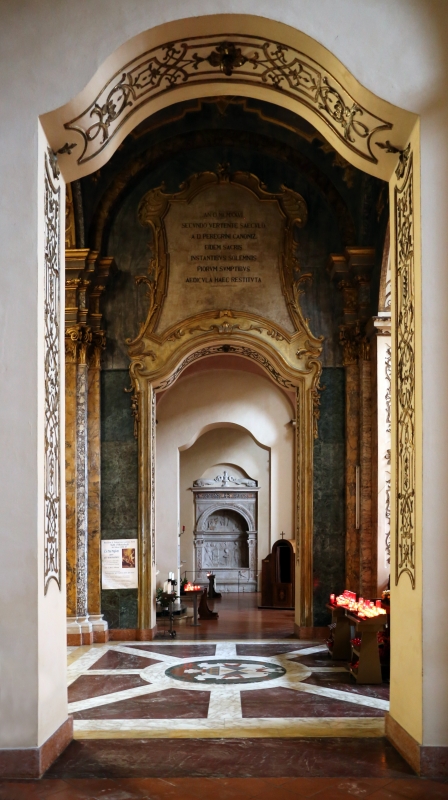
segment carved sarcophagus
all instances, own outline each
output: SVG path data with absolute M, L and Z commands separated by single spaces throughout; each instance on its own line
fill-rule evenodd
M 258 489 L 257 482 L 249 479 L 231 476 L 224 470 L 223 474 L 212 480 L 201 479 L 194 482 L 193 489 L 195 504 L 195 524 L 194 537 L 195 559 L 195 582 L 207 584 L 207 573 L 213 571 L 216 575 L 217 590 L 222 592 L 257 591 L 257 495 Z

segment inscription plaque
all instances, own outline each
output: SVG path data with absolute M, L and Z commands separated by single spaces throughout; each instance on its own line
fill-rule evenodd
M 158 327 L 161 333 L 179 320 L 179 307 L 184 307 L 188 316 L 219 308 L 256 313 L 275 320 L 289 332 L 293 329 L 281 288 L 281 269 L 285 221 L 275 200 L 260 200 L 245 188 L 226 183 L 214 185 L 196 195 L 188 202 L 172 202 L 164 220 L 169 258 L 169 276 L 167 293 Z

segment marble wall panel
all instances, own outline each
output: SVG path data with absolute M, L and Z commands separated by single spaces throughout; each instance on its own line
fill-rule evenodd
M 77 504 L 77 570 L 76 574 L 77 586 L 77 616 L 88 616 L 87 591 L 88 519 L 88 467 L 87 458 L 88 436 L 87 413 L 87 367 L 85 363 L 80 363 L 77 369 L 76 424 L 77 429 L 76 438 L 76 447 L 77 467 L 76 482 Z
M 101 539 L 137 538 L 138 485 L 137 470 L 138 466 L 137 443 L 133 434 L 133 420 L 130 408 L 130 395 L 123 390 L 129 386 L 129 375 L 127 370 L 101 372 Z M 137 590 L 101 590 L 101 612 L 111 628 L 137 628 Z
M 359 532 L 356 528 L 356 467 L 359 463 L 359 425 L 360 403 L 359 364 L 355 363 L 349 365 L 345 368 L 346 390 L 346 406 L 345 410 L 346 430 L 346 485 L 345 489 L 346 497 L 346 588 L 352 591 L 359 592 L 359 570 L 360 566 L 359 551 Z
M 101 375 L 101 442 L 107 442 L 111 441 L 116 442 L 134 441 L 134 427 L 129 394 L 124 390 L 130 388 L 129 373 L 128 368 L 119 370 L 102 370 Z
M 138 606 L 137 588 L 134 590 L 101 590 L 101 610 L 105 619 L 108 623 L 110 629 L 125 628 L 137 628 Z
M 88 595 L 89 613 L 94 615 L 101 614 L 100 590 L 101 586 L 100 544 L 101 536 L 101 526 L 100 509 L 101 505 L 100 482 L 100 450 L 101 446 L 100 431 L 100 372 L 99 367 L 89 367 L 88 376 L 88 450 L 89 458 L 88 481 Z
M 76 597 L 76 458 L 76 364 L 67 358 L 65 372 L 66 393 L 65 398 L 65 469 L 66 491 L 66 570 L 67 592 L 67 616 L 76 617 L 77 612 Z
M 344 400 L 345 388 L 344 370 L 340 368 L 324 368 L 320 384 L 326 387 L 321 396 L 321 414 L 319 422 L 319 436 L 314 445 L 314 523 L 313 558 L 314 600 L 314 626 L 323 626 L 329 622 L 329 615 L 325 607 L 330 593 L 344 590 L 345 572 L 345 450 Z

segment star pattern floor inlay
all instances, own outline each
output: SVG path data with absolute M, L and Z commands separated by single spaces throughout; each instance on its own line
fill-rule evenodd
M 70 649 L 68 670 L 69 712 L 74 717 L 74 734 L 76 739 L 127 738 L 176 738 L 337 736 L 378 737 L 384 735 L 384 714 L 390 706 L 384 692 L 363 691 L 363 686 L 353 692 L 345 665 L 332 662 L 323 643 L 262 640 L 242 643 L 227 641 L 200 643 L 155 643 L 148 645 L 125 642 Z

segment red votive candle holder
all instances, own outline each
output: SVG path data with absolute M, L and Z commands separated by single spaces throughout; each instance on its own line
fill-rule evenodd
M 335 594 L 331 594 L 330 597 L 330 603 L 333 604 L 335 603 Z

